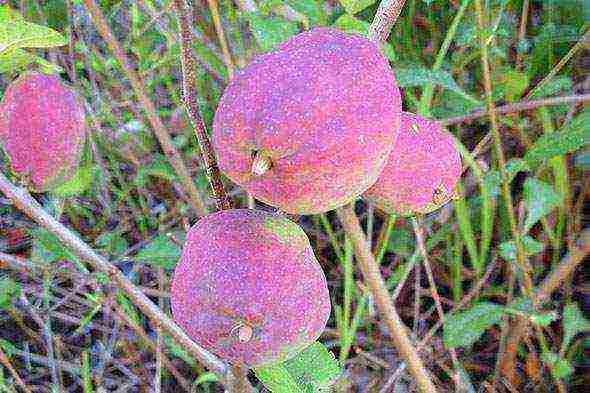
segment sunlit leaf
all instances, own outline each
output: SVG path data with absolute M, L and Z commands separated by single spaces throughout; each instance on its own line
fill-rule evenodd
M 338 377 L 341 373 L 341 369 L 333 354 L 329 351 L 319 342 L 315 342 L 305 349 L 295 357 L 280 364 L 256 368 L 254 371 L 256 375 L 271 392 L 276 393 L 314 393 L 329 387 Z

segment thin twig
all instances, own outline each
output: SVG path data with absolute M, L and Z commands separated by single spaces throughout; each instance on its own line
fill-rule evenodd
M 152 127 L 165 155 L 177 174 L 193 208 L 199 215 L 203 215 L 207 213 L 207 209 L 194 183 L 191 178 L 191 174 L 185 165 L 180 154 L 174 145 L 171 138 L 157 112 L 156 107 L 148 95 L 143 84 L 134 68 L 130 62 L 119 42 L 115 37 L 102 12 L 95 0 L 84 0 L 84 3 L 91 17 L 93 23 L 121 66 L 144 110 L 146 116 Z
M 407 329 L 398 315 L 374 257 L 354 211 L 353 205 L 350 204 L 336 210 L 345 232 L 351 239 L 359 266 L 388 328 L 390 334 L 396 347 L 407 364 L 409 371 L 415 379 L 420 390 L 429 393 L 437 391 L 422 361 L 407 334 Z
M 196 84 L 196 63 L 192 49 L 191 19 L 183 0 L 174 0 L 181 36 L 181 56 L 183 87 L 183 99 L 190 120 L 194 128 L 199 144 L 203 161 L 211 188 L 219 210 L 231 209 L 231 201 L 225 190 L 221 180 L 220 173 L 212 146 L 207 135 L 204 123 L 199 113 L 199 109 L 197 101 L 198 94 Z
M 18 373 L 11 363 L 8 357 L 3 350 L 0 345 L 0 362 L 3 366 L 7 368 L 15 380 L 18 386 L 26 393 L 32 393 L 31 391 L 20 377 Z
M 444 311 L 442 308 L 440 297 L 437 290 L 432 271 L 431 266 L 425 244 L 423 227 L 420 219 L 415 217 L 412 221 L 416 238 L 417 245 L 422 255 L 424 265 L 429 283 L 431 295 L 435 303 L 435 306 L 440 320 L 444 325 L 445 318 Z M 458 363 L 458 359 L 454 349 L 450 347 L 449 352 L 454 366 L 457 367 Z M 453 377 L 458 391 L 459 385 L 459 377 L 456 369 Z
M 524 101 L 512 104 L 503 105 L 496 108 L 496 114 L 503 114 L 519 112 L 546 106 L 550 106 L 590 101 L 590 94 L 583 94 L 581 95 L 575 95 L 558 97 L 528 101 Z M 462 123 L 466 123 L 489 115 L 489 110 L 477 110 L 467 115 L 449 118 L 440 120 L 441 125 L 448 126 Z M 487 140 L 491 139 L 491 135 Z
M 195 343 L 166 315 L 120 271 L 106 259 L 97 253 L 76 235 L 49 214 L 23 189 L 12 184 L 4 175 L 0 172 L 0 189 L 17 207 L 40 225 L 58 237 L 64 244 L 68 246 L 77 257 L 92 264 L 94 268 L 106 274 L 114 285 L 124 292 L 135 305 L 152 321 L 156 328 L 160 328 L 165 331 L 183 347 L 192 356 L 212 371 L 220 375 L 223 380 L 229 376 L 229 371 L 225 364 L 216 357 Z
M 405 0 L 382 0 L 374 18 L 368 30 L 368 35 L 369 39 L 376 42 L 383 43 L 387 40 L 391 30 L 401 12 L 405 2 Z

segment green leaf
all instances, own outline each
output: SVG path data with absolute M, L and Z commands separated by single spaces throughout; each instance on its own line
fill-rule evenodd
M 528 177 L 525 182 L 523 191 L 524 199 L 524 203 L 527 211 L 527 215 L 524 224 L 524 233 L 527 233 L 532 227 L 536 223 L 543 217 L 548 214 L 562 203 L 562 197 L 555 191 L 551 185 L 536 179 L 532 177 Z
M 348 14 L 344 14 L 337 19 L 334 23 L 333 26 L 345 32 L 353 33 L 357 33 L 363 36 L 368 36 L 368 31 L 370 23 L 357 18 L 352 15 Z M 397 56 L 392 45 L 386 42 L 382 44 L 383 54 L 391 61 L 397 61 Z
M 285 0 L 286 3 L 290 5 L 293 9 L 309 18 L 309 21 L 312 26 L 323 26 L 327 24 L 327 15 L 320 0 Z
M 347 13 L 352 15 L 357 13 L 368 7 L 376 2 L 376 0 L 339 0 L 340 4 L 344 7 Z
M 0 277 L 0 310 L 5 309 L 11 306 L 13 300 L 19 296 L 20 292 L 20 286 L 15 281 L 8 277 Z
M 180 346 L 168 335 L 164 335 L 164 342 L 166 346 L 173 355 L 181 359 L 189 365 L 195 367 L 196 363 L 192 357 L 188 353 L 185 349 Z
M 485 331 L 487 329 L 493 325 L 499 323 L 505 311 L 503 306 L 493 303 L 485 302 L 474 305 L 470 310 L 450 315 L 444 324 L 443 341 L 446 348 L 468 347 L 478 340 Z
M 574 337 L 579 333 L 590 331 L 590 321 L 584 317 L 584 316 L 576 303 L 571 303 L 565 306 L 563 314 L 563 322 L 564 336 L 562 344 L 562 348 L 564 349 L 568 348 Z
M 540 326 L 545 327 L 549 326 L 552 322 L 556 320 L 558 317 L 557 313 L 553 311 L 549 311 L 551 312 L 539 313 L 534 313 L 530 316 L 530 320 L 535 324 Z
M 529 76 L 525 73 L 514 70 L 508 70 L 502 74 L 504 92 L 505 96 L 508 102 L 514 102 L 519 99 L 527 88 L 529 84 Z
M 0 24 L 0 54 L 20 48 L 44 48 L 67 45 L 67 40 L 60 33 L 50 28 L 21 20 L 14 20 Z
M 536 241 L 536 240 L 528 235 L 522 236 L 522 241 L 525 255 L 530 256 L 537 254 L 543 251 L 544 247 L 544 243 Z M 516 261 L 516 246 L 514 240 L 510 240 L 500 244 L 500 255 L 504 260 L 511 261 Z
M 115 255 L 119 255 L 126 251 L 129 247 L 127 240 L 123 237 L 120 232 L 116 231 L 112 231 L 110 232 L 106 232 L 102 234 L 95 240 L 95 244 L 102 250 L 110 254 Z
M 537 139 L 534 145 L 526 154 L 524 158 L 530 165 L 560 155 L 566 154 L 574 151 L 590 143 L 590 109 L 586 109 L 562 127 L 559 131 L 544 135 Z
M 172 182 L 176 179 L 176 174 L 174 170 L 166 158 L 166 157 L 160 154 L 156 154 L 149 165 L 145 167 L 141 167 L 138 171 L 134 181 L 138 187 L 144 187 L 148 176 L 151 176 L 165 179 Z
M 4 339 L 0 339 L 0 345 L 6 354 L 9 358 L 16 354 L 19 350 L 13 343 L 9 341 Z
M 51 263 L 57 261 L 61 261 L 65 260 L 73 262 L 79 262 L 78 258 L 65 247 L 62 244 L 58 238 L 47 230 L 40 228 L 30 231 L 33 238 L 33 252 L 31 258 L 41 263 Z
M 5 23 L 23 20 L 23 18 L 21 14 L 17 11 L 13 10 L 8 4 L 3 4 L 5 5 L 0 5 L 0 23 Z
M 513 181 L 516 175 L 520 172 L 526 172 L 531 170 L 528 164 L 525 160 L 519 158 L 515 158 L 510 160 L 506 164 L 505 169 L 507 173 L 508 177 L 508 181 L 509 183 Z
M 175 267 L 181 254 L 181 248 L 165 235 L 160 235 L 150 242 L 137 253 L 135 259 L 140 262 L 169 269 L 171 269 Z
M 551 352 L 542 352 L 541 357 L 542 361 L 549 365 L 551 370 L 552 375 L 557 379 L 561 379 L 567 377 L 573 373 L 573 369 L 569 362 L 565 359 L 561 358 L 558 354 Z
M 252 34 L 263 52 L 267 52 L 275 49 L 278 45 L 299 32 L 298 24 L 279 17 L 274 16 L 270 17 L 262 17 L 255 13 L 249 13 L 247 17 Z
M 435 71 L 423 67 L 419 65 L 408 65 L 410 66 L 395 67 L 395 73 L 398 84 L 401 88 L 425 86 L 430 83 L 440 86 L 446 89 L 451 90 L 474 103 L 481 105 L 479 101 L 471 96 L 462 89 L 459 86 L 453 78 L 451 74 L 442 70 Z
M 80 195 L 84 192 L 89 189 L 100 170 L 98 166 L 90 164 L 79 167 L 73 177 L 53 190 L 52 193 L 59 197 L 65 198 Z
M 129 316 L 136 324 L 141 325 L 142 321 L 140 315 L 137 311 L 134 305 L 123 293 L 119 291 L 116 295 L 116 301 L 121 307 L 125 313 L 125 315 Z
M 262 367 L 254 369 L 257 377 L 272 393 L 313 393 L 329 387 L 340 375 L 341 369 L 333 354 L 329 351 L 320 342 L 315 342 L 309 346 L 293 358 L 277 365 Z
M 562 76 L 556 76 L 537 90 L 536 89 L 530 97 L 530 99 L 537 99 L 546 97 L 554 95 L 558 93 L 563 92 L 571 91 L 573 87 L 573 83 L 570 77 L 564 75 Z
M 415 245 L 414 235 L 409 231 L 401 228 L 397 228 L 392 231 L 387 247 L 387 250 L 395 253 L 401 256 L 410 256 L 414 251 L 414 243 Z
M 0 53 L 0 73 L 15 72 L 25 67 L 34 61 L 36 56 L 29 53 L 20 49 L 16 49 Z

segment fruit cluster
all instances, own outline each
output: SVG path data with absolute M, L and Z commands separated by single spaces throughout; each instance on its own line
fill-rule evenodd
M 256 198 L 285 212 L 296 214 L 316 214 L 343 206 L 362 195 L 386 212 L 405 215 L 430 212 L 450 200 L 461 173 L 461 162 L 451 136 L 435 122 L 402 111 L 401 96 L 392 70 L 376 44 L 362 37 L 327 28 L 317 28 L 293 37 L 273 52 L 260 56 L 233 78 L 222 97 L 213 124 L 213 143 L 222 172 Z M 202 218 L 190 230 L 172 281 L 171 304 L 175 321 L 198 343 L 229 362 L 254 367 L 277 363 L 293 356 L 317 339 L 325 327 L 330 314 L 330 300 L 325 277 L 304 231 L 282 215 L 255 210 L 233 209 L 218 212 Z M 9 87 L 0 106 L 0 140 L 13 169 L 34 191 L 46 191 L 68 178 L 74 171 L 84 143 L 84 110 L 74 93 L 55 76 L 27 72 Z
M 362 37 L 326 28 L 317 28 L 293 37 L 273 52 L 260 56 L 233 78 L 221 98 L 213 123 L 213 143 L 222 172 L 256 198 L 285 212 L 297 214 L 317 214 L 342 206 L 362 195 L 386 212 L 407 215 L 432 211 L 452 198 L 461 170 L 461 162 L 451 136 L 436 123 L 402 111 L 401 96 L 392 71 L 376 44 Z M 330 311 L 330 301 L 325 278 L 302 229 L 285 217 L 260 211 L 235 209 L 219 212 L 203 218 L 191 229 L 173 279 L 171 297 L 173 314 L 176 320 L 195 341 L 228 361 L 252 367 L 267 365 L 286 360 L 317 339 L 325 327 Z

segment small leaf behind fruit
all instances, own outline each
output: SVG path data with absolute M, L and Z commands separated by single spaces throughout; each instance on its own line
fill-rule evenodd
M 493 303 L 486 302 L 480 303 L 465 311 L 451 315 L 444 324 L 443 340 L 446 348 L 468 347 L 478 340 L 485 331 L 491 326 L 500 322 L 505 310 L 504 306 Z
M 268 17 L 262 17 L 255 13 L 249 13 L 247 17 L 251 31 L 262 51 L 267 52 L 275 49 L 278 45 L 299 32 L 298 24 L 282 18 L 272 16 Z
M 343 6 L 347 13 L 351 14 L 352 15 L 357 13 L 368 7 L 376 2 L 376 0 L 339 0 L 340 4 Z
M 320 342 L 315 342 L 309 346 L 293 358 L 277 365 L 257 368 L 254 370 L 256 375 L 271 392 L 276 393 L 312 393 L 320 391 L 329 387 L 339 376 L 341 372 L 340 367 L 333 354 L 329 351 Z

